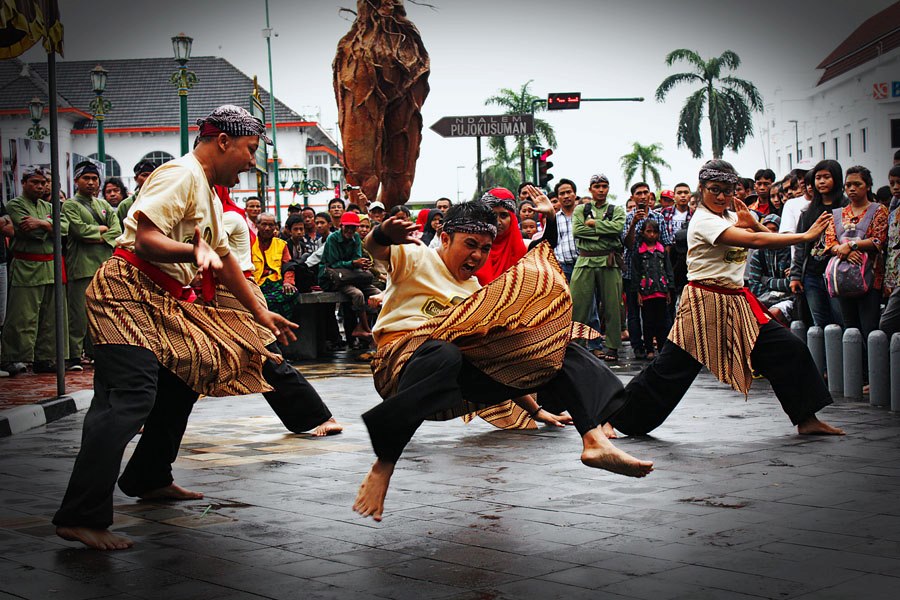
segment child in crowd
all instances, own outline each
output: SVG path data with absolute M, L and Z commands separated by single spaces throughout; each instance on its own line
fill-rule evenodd
M 528 241 L 532 240 L 533 236 L 536 235 L 538 230 L 536 221 L 532 218 L 524 218 L 520 223 L 520 229 L 523 239 Z
M 667 304 L 672 301 L 672 293 L 674 289 L 674 277 L 671 264 L 663 246 L 659 241 L 660 237 L 659 224 L 655 221 L 649 219 L 644 223 L 643 240 L 633 258 L 633 276 L 631 280 L 633 288 L 637 292 L 643 326 L 644 341 L 648 359 L 655 358 L 655 350 L 661 349 L 668 335 Z

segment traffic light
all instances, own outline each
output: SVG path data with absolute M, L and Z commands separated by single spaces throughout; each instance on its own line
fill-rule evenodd
M 538 183 L 539 187 L 548 188 L 549 181 L 555 177 L 548 170 L 553 167 L 553 163 L 547 159 L 553 154 L 553 149 L 547 149 L 542 152 L 538 158 Z
M 547 110 L 557 110 L 578 109 L 580 106 L 581 96 L 581 92 L 571 92 L 569 93 L 554 93 L 548 94 L 547 103 Z

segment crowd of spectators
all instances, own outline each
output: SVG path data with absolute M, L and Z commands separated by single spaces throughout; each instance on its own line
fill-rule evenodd
M 723 193 L 747 205 L 770 232 L 804 233 L 824 210 L 833 212 L 834 222 L 818 241 L 779 250 L 735 251 L 734 261 L 746 262 L 746 285 L 778 321 L 786 325 L 794 319 L 823 327 L 832 323 L 860 329 L 864 337 L 879 327 L 890 335 L 900 329 L 900 152 L 889 173 L 872 175 L 864 166 L 843 167 L 836 161 L 824 160 L 778 177 L 771 169 L 761 169 Z M 624 203 L 609 202 L 609 179 L 598 173 L 585 182 L 587 194 L 579 196 L 579 183 L 563 177 L 548 195 L 553 208 L 537 207 L 536 189 L 526 182 L 510 195 L 509 217 L 525 246 L 549 236 L 557 259 L 571 286 L 575 319 L 603 333 L 588 346 L 595 355 L 609 362 L 617 361 L 627 340 L 634 359 L 652 359 L 668 335 L 687 277 L 687 231 L 697 207 L 697 187 L 685 182 L 655 193 L 645 181 L 631 185 Z M 370 202 L 358 188 L 346 186 L 343 198 L 332 199 L 323 211 L 291 204 L 283 226 L 255 196 L 245 199 L 245 212 L 252 239 L 253 276 L 273 310 L 295 319 L 300 293 L 338 292 L 340 301 L 315 305 L 328 350 L 358 349 L 368 359 L 373 348 L 371 329 L 387 282 L 387 271 L 367 254 L 361 240 L 387 216 L 414 217 L 407 206 L 396 206 L 387 211 L 381 202 Z M 30 365 L 34 372 L 55 372 L 51 207 L 48 174 L 39 168 L 24 169 L 21 195 L 0 208 L 0 322 L 3 326 L 0 350 L 0 376 L 22 372 Z M 67 279 L 66 370 L 80 370 L 91 353 L 81 298 L 96 269 L 111 253 L 129 210 L 155 165 L 143 161 L 134 167 L 137 189 L 131 194 L 120 178 L 112 177 L 101 183 L 96 168 L 90 162 L 75 166 L 76 195 L 62 203 Z M 439 248 L 443 218 L 452 201 L 444 197 L 416 214 L 423 245 Z

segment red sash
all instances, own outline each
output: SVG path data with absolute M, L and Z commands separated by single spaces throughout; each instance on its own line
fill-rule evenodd
M 55 259 L 53 254 L 46 254 L 32 253 L 13 251 L 13 258 L 15 259 L 36 262 L 51 262 Z M 67 284 L 67 277 L 64 257 L 62 257 L 62 283 Z
M 743 295 L 749 303 L 753 314 L 759 325 L 764 325 L 770 321 L 771 317 L 767 310 L 750 290 L 746 287 L 736 289 L 706 284 L 702 284 L 692 281 L 687 285 L 697 288 L 725 295 Z
M 147 276 L 168 293 L 179 300 L 189 302 L 196 300 L 196 295 L 190 286 L 184 286 L 177 280 L 160 269 L 155 265 L 138 257 L 135 253 L 118 247 L 114 252 L 113 256 L 119 257 L 128 262 Z M 202 278 L 205 280 L 210 278 Z

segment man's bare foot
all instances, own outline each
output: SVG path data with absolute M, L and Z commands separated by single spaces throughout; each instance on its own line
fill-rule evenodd
M 601 426 L 601 430 L 604 435 L 609 439 L 617 439 L 618 436 L 613 426 L 609 423 L 606 423 Z
M 113 534 L 108 529 L 95 529 L 84 527 L 64 527 L 57 527 L 56 532 L 59 537 L 69 541 L 78 541 L 93 549 L 106 551 L 107 550 L 120 550 L 129 548 L 133 546 L 133 542 L 131 539 Z
M 342 432 L 343 426 L 341 425 L 332 417 L 312 430 L 311 435 L 319 437 L 338 434 Z
M 368 338 L 372 338 L 372 332 L 368 330 L 363 329 L 358 327 L 351 332 L 351 337 Z
M 798 424 L 798 433 L 802 435 L 846 435 L 843 430 L 832 426 L 820 420 L 814 415 Z
M 642 461 L 615 447 L 598 427 L 583 436 L 584 448 L 581 457 L 582 463 L 589 467 L 603 469 L 615 473 L 638 478 L 647 476 L 653 469 L 653 463 L 649 461 Z
M 199 492 L 195 492 L 181 487 L 174 483 L 167 486 L 156 489 L 142 494 L 138 494 L 138 497 L 149 500 L 154 499 L 187 500 L 192 500 L 201 499 L 205 496 Z
M 365 517 L 372 516 L 375 521 L 381 521 L 384 507 L 384 501 L 391 477 L 394 470 L 394 464 L 377 459 L 364 479 L 359 489 L 357 497 L 353 505 L 353 510 Z

